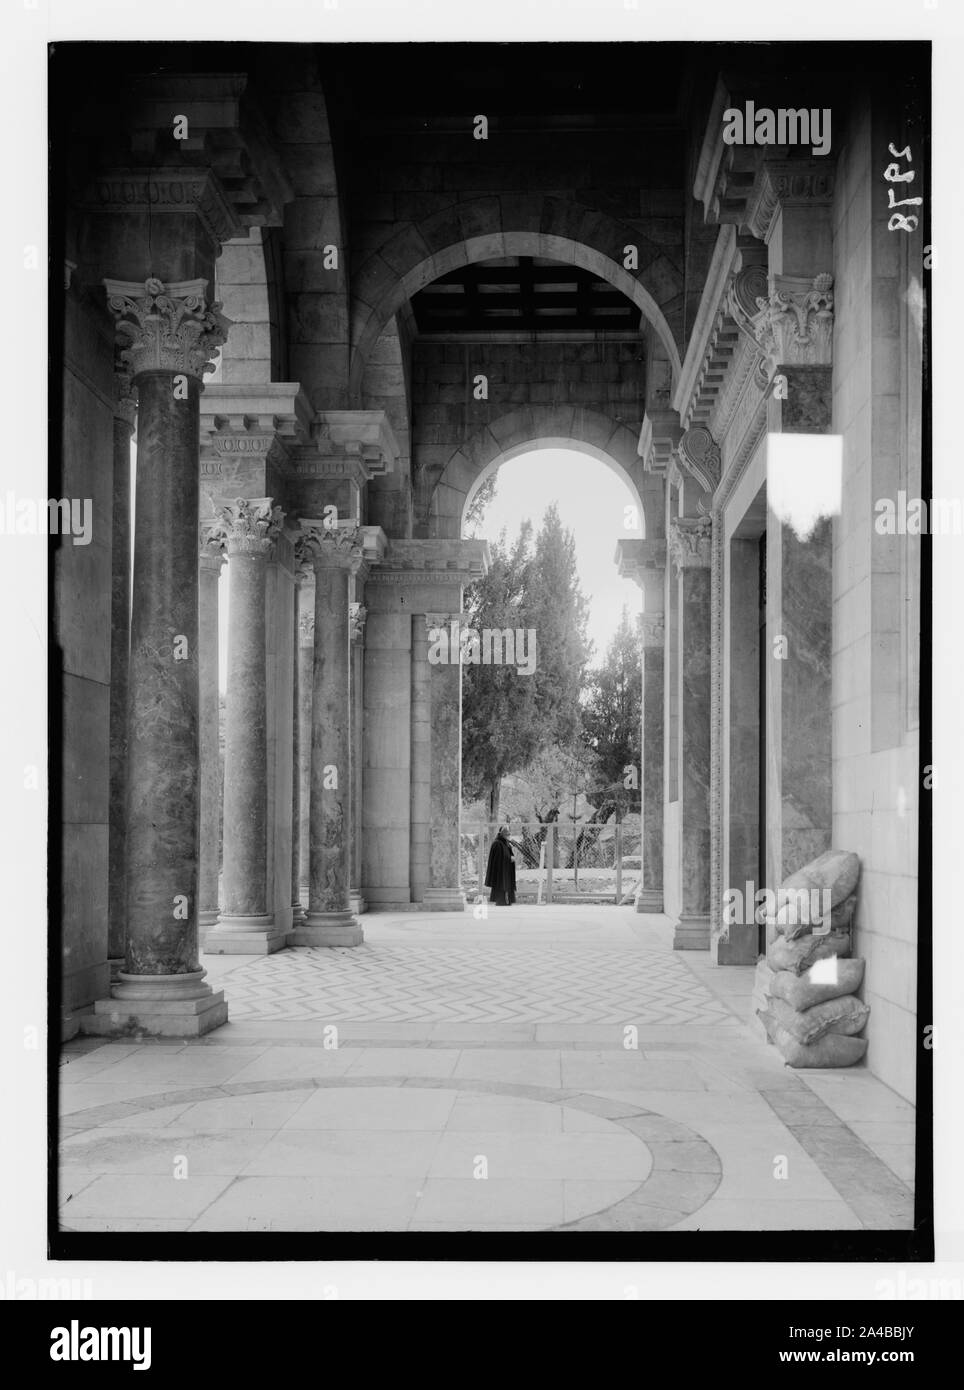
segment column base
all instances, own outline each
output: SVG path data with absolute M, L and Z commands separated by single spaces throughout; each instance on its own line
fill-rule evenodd
M 635 913 L 658 914 L 663 914 L 663 895 L 661 889 L 650 889 L 642 888 L 637 894 L 634 904 Z
M 83 1034 L 118 1038 L 140 1035 L 181 1038 L 201 1035 L 211 1031 L 227 1021 L 228 1007 L 222 990 L 214 992 L 203 982 L 204 970 L 179 975 L 141 976 L 120 972 L 110 999 L 95 1001 L 93 1012 L 80 1016 L 80 1030 Z
M 351 912 L 356 916 L 364 913 L 367 909 L 367 905 L 361 894 L 360 890 L 352 889 L 349 894 L 349 903 Z
M 215 908 L 213 909 L 201 909 L 198 913 L 198 924 L 199 928 L 210 928 L 216 924 L 219 916 L 219 909 Z
M 709 950 L 710 944 L 710 924 L 708 916 L 681 916 L 674 929 L 673 950 Z
M 759 956 L 758 935 L 758 927 L 754 925 L 731 924 L 714 941 L 715 963 L 722 966 L 755 965 Z
M 252 916 L 219 916 L 215 925 L 206 933 L 203 949 L 205 954 L 267 955 L 284 948 L 286 941 L 286 933 L 277 927 L 271 915 Z
M 299 900 L 292 903 L 291 912 L 291 917 L 292 927 L 304 922 L 307 914 L 302 902 Z
M 110 972 L 110 981 L 112 986 L 117 980 L 119 973 L 123 971 L 124 963 L 124 956 L 117 958 L 110 958 L 108 961 Z
M 434 887 L 423 890 L 422 907 L 427 910 L 438 911 L 464 911 L 466 907 L 466 899 L 463 890 L 458 887 Z
M 287 935 L 287 945 L 297 947 L 333 947 L 356 946 L 362 943 L 364 939 L 362 927 L 350 909 L 340 911 L 316 912 L 309 911 L 304 922 L 295 926 Z

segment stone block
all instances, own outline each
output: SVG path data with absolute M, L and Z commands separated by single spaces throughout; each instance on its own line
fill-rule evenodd
M 222 990 L 200 999 L 131 1002 L 109 999 L 97 1000 L 93 1012 L 80 1017 L 81 1034 L 118 1038 L 138 1036 L 186 1038 L 202 1036 L 228 1021 L 228 1008 Z

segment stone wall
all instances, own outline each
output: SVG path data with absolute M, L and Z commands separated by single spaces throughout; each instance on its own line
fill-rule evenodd
M 882 178 L 891 139 L 902 147 L 898 119 L 872 124 L 868 106 L 854 103 L 860 113 L 839 156 L 834 215 L 836 317 L 834 349 L 834 429 L 844 436 L 843 512 L 834 527 L 833 654 L 833 844 L 859 853 L 863 865 L 854 950 L 868 961 L 862 995 L 870 1006 L 868 1067 L 908 1100 L 914 1098 L 917 1035 L 916 1004 L 918 745 L 913 689 L 901 653 L 917 641 L 916 615 L 908 630 L 904 608 L 907 571 L 919 562 L 915 538 L 897 538 L 896 546 L 874 532 L 874 503 L 880 496 L 894 496 L 901 477 L 915 474 L 913 451 L 900 422 L 908 407 L 901 385 L 908 346 L 899 324 L 907 288 L 907 234 L 887 231 L 887 186 Z

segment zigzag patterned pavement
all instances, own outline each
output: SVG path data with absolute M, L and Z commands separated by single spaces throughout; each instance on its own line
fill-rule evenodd
M 725 1005 L 711 995 L 679 959 L 666 950 L 533 943 L 451 944 L 428 947 L 367 941 L 357 948 L 290 950 L 239 965 L 230 974 L 231 1017 L 237 1021 L 364 1020 L 368 1022 L 717 1024 L 733 1021 Z

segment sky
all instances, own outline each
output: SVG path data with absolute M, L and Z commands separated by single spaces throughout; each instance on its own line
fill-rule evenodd
M 493 541 L 505 525 L 509 543 L 516 537 L 522 520 L 529 517 L 537 533 L 549 503 L 556 501 L 563 526 L 574 533 L 579 581 L 589 604 L 588 632 L 596 647 L 591 662 L 598 665 L 619 625 L 624 605 L 632 616 L 642 611 L 642 591 L 633 580 L 620 578 L 615 560 L 618 539 L 642 536 L 641 527 L 626 526 L 635 519 L 625 511 L 633 506 L 633 496 L 616 472 L 596 458 L 573 449 L 545 448 L 521 455 L 501 465 L 496 476 L 496 496 L 475 533 Z

